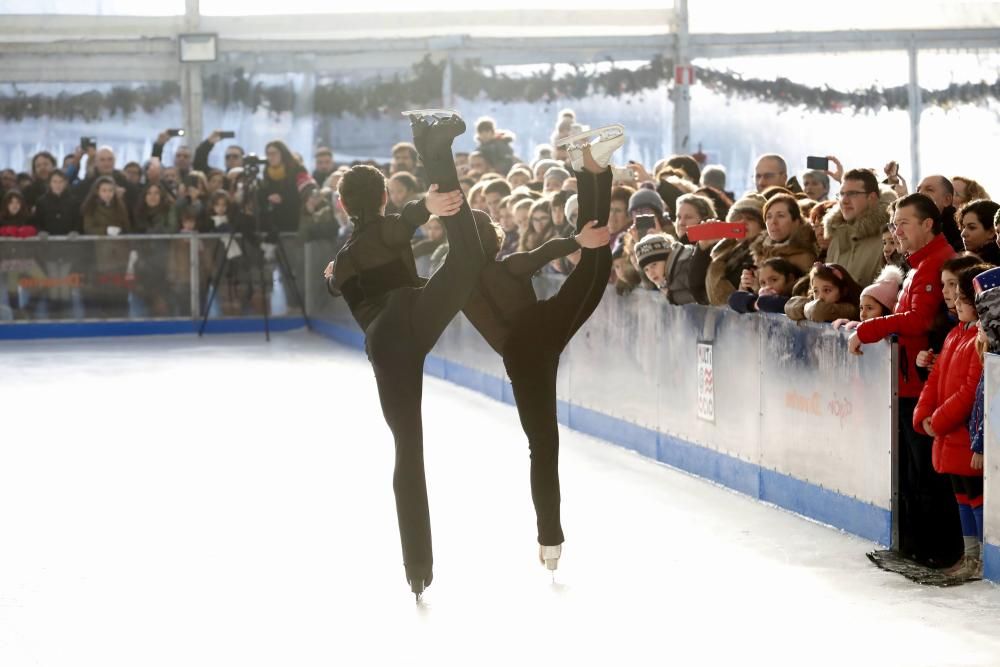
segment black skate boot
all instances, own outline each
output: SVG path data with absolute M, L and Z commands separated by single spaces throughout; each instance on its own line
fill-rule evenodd
M 415 600 L 418 604 L 421 602 L 423 593 L 425 589 L 424 580 L 419 578 L 417 578 L 410 581 L 411 592 L 413 592 L 415 596 Z
M 431 583 L 433 576 L 428 568 L 422 567 L 406 567 L 407 581 L 411 588 L 411 592 L 413 592 L 417 603 L 420 603 L 424 592 Z
M 452 140 L 466 131 L 466 126 L 460 115 L 453 110 L 429 109 L 403 111 L 402 113 L 410 119 L 414 144 L 425 163 L 430 159 L 445 157 L 451 159 Z

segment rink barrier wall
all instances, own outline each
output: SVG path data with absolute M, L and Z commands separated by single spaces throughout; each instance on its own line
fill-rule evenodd
M 984 453 L 985 457 L 984 474 L 984 577 L 996 583 L 1000 583 L 1000 355 L 987 354 L 984 366 L 985 387 L 984 398 Z
M 693 443 L 648 429 L 560 400 L 558 404 L 558 420 L 563 426 L 632 450 L 639 454 L 804 516 L 881 544 L 889 545 L 891 532 L 891 516 L 889 510 L 870 504 L 727 455 L 718 453 Z M 435 355 L 429 355 L 425 363 L 426 374 L 478 392 L 496 400 L 515 405 L 509 382 Z M 337 342 L 360 350 L 364 349 L 363 335 L 339 324 L 319 322 L 312 329 Z
M 62 322 L 35 322 L 11 323 L 0 326 L 0 340 L 18 340 L 68 338 L 110 337 L 148 335 L 197 334 L 201 320 L 141 320 Z M 209 319 L 205 330 L 205 334 L 257 333 L 265 330 L 264 318 L 226 318 L 222 319 Z M 269 320 L 270 331 L 281 332 L 304 328 L 305 320 L 301 317 L 277 317 Z
M 892 445 L 894 438 L 894 346 L 887 343 L 866 346 L 864 357 L 848 355 L 843 333 L 826 326 L 796 324 L 781 316 L 743 315 L 728 310 L 696 306 L 670 307 L 656 293 L 636 292 L 624 298 L 611 290 L 562 355 L 557 389 L 560 424 L 888 547 L 892 539 Z M 461 315 L 451 323 L 426 361 L 424 372 L 512 405 L 514 399 L 500 359 Z M 306 302 L 317 333 L 361 350 L 365 341 L 342 299 L 332 299 L 320 281 L 306 284 Z M 560 278 L 538 278 L 535 288 L 542 297 L 558 289 Z M 318 252 L 313 267 L 307 246 L 307 275 L 321 271 L 329 256 Z

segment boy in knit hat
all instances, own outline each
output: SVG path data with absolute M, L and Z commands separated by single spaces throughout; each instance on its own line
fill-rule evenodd
M 659 233 L 645 235 L 635 246 L 634 251 L 639 270 L 662 292 L 666 293 L 668 285 L 666 268 L 675 240 L 667 234 Z

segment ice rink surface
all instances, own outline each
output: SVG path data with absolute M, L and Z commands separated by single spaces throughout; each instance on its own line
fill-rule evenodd
M 923 588 L 871 567 L 863 554 L 874 545 L 765 505 L 583 435 L 562 429 L 563 519 L 567 540 L 555 584 L 537 560 L 526 443 L 513 408 L 428 377 L 424 395 L 426 457 L 435 547 L 435 581 L 417 607 L 404 580 L 391 487 L 392 444 L 379 410 L 372 374 L 363 354 L 306 333 L 277 334 L 268 345 L 260 335 L 13 342 L 0 344 L 2 427 L 0 441 L 0 666 L 100 666 L 105 667 L 436 665 L 854 665 L 889 666 L 1000 665 L 1000 590 L 982 582 L 951 589 Z

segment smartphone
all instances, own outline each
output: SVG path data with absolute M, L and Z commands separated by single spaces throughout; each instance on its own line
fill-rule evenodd
M 635 216 L 635 226 L 639 234 L 640 239 L 654 229 L 656 224 L 656 216 L 652 214 L 640 214 Z
M 635 177 L 634 173 L 631 169 L 624 167 L 620 167 L 612 165 L 611 167 L 613 180 L 622 181 L 634 181 Z
M 81 137 L 80 146 L 84 151 L 91 147 L 96 147 L 97 143 L 97 137 L 85 137 Z
M 813 170 L 827 171 L 829 168 L 829 159 L 826 157 L 812 156 L 808 156 L 806 165 L 808 169 Z
M 715 222 L 716 223 L 705 223 L 686 228 L 686 232 L 689 241 L 693 242 L 726 239 L 746 239 L 747 231 L 746 223 L 741 222 L 737 223 Z
M 167 129 L 167 135 L 171 137 L 181 137 L 185 135 L 185 129 Z
M 235 131 L 220 131 L 218 134 L 221 139 L 229 139 L 235 137 Z

